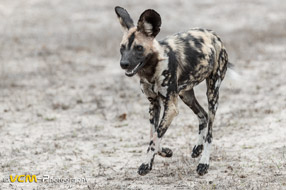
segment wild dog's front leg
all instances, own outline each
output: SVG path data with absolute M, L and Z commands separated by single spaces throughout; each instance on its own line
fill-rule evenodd
M 160 112 L 161 108 L 160 104 L 160 100 L 159 96 L 158 96 L 154 98 L 150 97 L 148 99 L 150 102 L 149 112 L 150 116 L 150 142 L 153 141 L 153 137 L 155 134 L 156 130 L 155 130 L 158 126 L 160 118 Z M 166 147 L 164 147 L 159 149 L 158 154 L 163 157 L 172 157 L 173 152 L 172 151 L 172 150 Z
M 159 97 L 151 98 L 153 97 L 148 97 L 148 99 L 150 102 L 149 110 L 150 118 L 150 142 L 153 138 L 153 134 L 155 133 L 155 129 L 157 128 L 159 122 L 160 116 L 160 111 L 161 107 L 160 105 L 160 101 Z
M 161 148 L 160 145 L 161 139 L 167 130 L 173 119 L 177 114 L 177 95 L 173 95 L 171 96 L 166 97 L 168 98 L 163 98 L 164 110 L 162 118 L 159 125 L 156 127 L 155 125 L 155 130 L 150 141 L 149 146 L 147 150 L 147 156 L 145 161 L 139 168 L 138 173 L 141 175 L 145 175 L 151 171 L 155 155 L 158 154 L 168 157 L 168 155 L 172 156 L 172 152 L 170 149 L 166 148 Z

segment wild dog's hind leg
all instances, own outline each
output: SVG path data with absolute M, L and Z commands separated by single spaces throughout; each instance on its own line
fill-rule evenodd
M 199 127 L 198 138 L 196 144 L 193 148 L 192 153 L 192 157 L 195 158 L 199 156 L 202 153 L 203 149 L 203 142 L 206 137 L 206 132 L 207 126 L 208 116 L 204 109 L 201 107 L 196 98 L 193 89 L 186 91 L 180 93 L 180 97 L 185 104 L 192 109 L 192 110 L 197 116 L 199 120 Z
M 219 92 L 220 85 L 222 81 L 224 78 L 227 68 L 227 62 L 228 64 L 226 51 L 223 49 L 220 53 L 219 59 L 218 64 L 219 62 L 219 67 L 218 67 L 216 72 L 212 73 L 206 80 L 207 84 L 207 88 L 208 110 L 208 125 L 206 138 L 204 142 L 204 148 L 201 159 L 200 158 L 199 164 L 197 167 L 197 172 L 199 175 L 203 175 L 207 173 L 209 166 L 209 162 L 211 149 L 212 137 L 212 127 L 216 112 L 218 106 Z
M 214 76 L 207 79 L 207 88 L 208 108 L 208 117 L 209 115 L 208 124 L 206 137 L 204 140 L 204 148 L 202 156 L 197 167 L 197 172 L 199 175 L 203 175 L 207 173 L 209 166 L 209 161 L 211 148 L 212 138 L 212 127 L 214 119 L 218 104 L 219 92 L 219 84 L 221 80 L 218 76 Z

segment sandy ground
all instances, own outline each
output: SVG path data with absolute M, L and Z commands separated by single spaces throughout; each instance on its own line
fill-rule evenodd
M 28 0 L 22 1 L 0 0 L 0 7 L 0 189 L 150 189 L 286 189 L 286 74 L 286 2 L 280 0 L 230 1 L 226 0 L 178 1 L 165 0 L 155 1 L 130 2 L 83 0 L 79 1 L 75 0 Z M 215 30 L 226 44 L 231 62 L 235 64 L 239 75 L 235 78 L 227 77 L 222 84 L 219 109 L 215 118 L 213 148 L 209 173 L 201 178 L 195 171 L 199 159 L 191 159 L 191 150 L 197 137 L 198 121 L 192 111 L 181 102 L 179 104 L 180 112 L 165 135 L 162 144 L 173 149 L 174 156 L 168 159 L 157 156 L 152 172 L 143 177 L 138 175 L 137 171 L 147 147 L 149 139 L 148 108 L 148 101 L 141 92 L 138 77 L 127 78 L 119 65 L 119 44 L 122 34 L 113 7 L 118 4 L 127 8 L 136 22 L 142 11 L 148 8 L 156 9 L 161 15 L 163 23 L 159 38 L 196 26 Z M 86 179 L 82 181 L 66 183 L 41 182 L 35 183 L 11 183 L 6 181 L 9 175 L 33 174 L 38 177 Z M 206 109 L 205 83 L 195 88 L 196 95 Z

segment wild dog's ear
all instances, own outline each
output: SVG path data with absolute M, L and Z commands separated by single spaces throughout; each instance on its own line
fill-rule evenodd
M 124 8 L 117 6 L 115 7 L 115 11 L 120 22 L 120 23 L 125 30 L 129 30 L 130 28 L 134 27 L 134 23 L 132 19 L 128 13 Z
M 155 11 L 151 9 L 147 9 L 149 10 L 145 10 L 141 15 L 137 24 L 137 30 L 143 33 L 148 36 L 153 37 L 154 37 L 159 33 L 161 24 L 161 18 L 159 14 Z

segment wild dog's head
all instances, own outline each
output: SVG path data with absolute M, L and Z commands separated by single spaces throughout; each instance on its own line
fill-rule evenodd
M 121 59 L 120 62 L 121 68 L 125 70 L 125 74 L 130 77 L 136 74 L 139 70 L 143 68 L 146 64 L 153 56 L 156 51 L 153 45 L 154 39 L 160 30 L 161 22 L 161 18 L 159 14 L 155 11 L 150 9 L 146 10 L 142 13 L 136 27 L 133 21 L 128 13 L 124 8 L 120 7 L 115 7 L 115 11 L 119 19 L 120 23 L 124 30 L 124 34 L 120 46 Z

